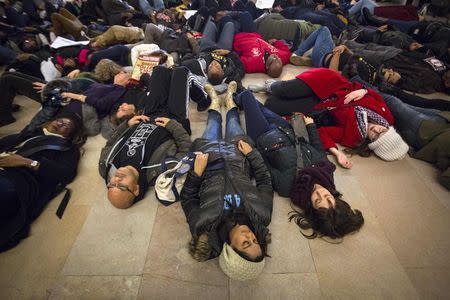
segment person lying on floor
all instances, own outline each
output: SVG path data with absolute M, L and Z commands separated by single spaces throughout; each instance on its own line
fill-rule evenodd
M 226 100 L 227 117 L 225 141 L 222 137 L 222 126 L 221 103 L 212 86 L 206 86 L 212 100 L 208 113 L 208 120 L 202 137 L 194 141 L 191 149 L 197 152 L 193 170 L 189 171 L 183 188 L 180 195 L 182 207 L 192 235 L 190 246 L 190 254 L 198 261 L 205 261 L 219 256 L 219 264 L 224 273 L 232 279 L 237 280 L 247 280 L 254 279 L 263 271 L 267 249 L 269 231 L 267 227 L 271 220 L 273 201 L 273 193 L 270 175 L 259 152 L 251 146 L 251 142 L 242 129 L 239 123 L 239 114 L 232 97 L 236 89 L 236 83 L 231 82 L 227 89 Z M 251 180 L 250 173 L 254 174 L 256 185 Z
M 244 111 L 245 115 L 247 133 L 256 143 L 257 148 L 263 157 L 271 174 L 274 191 L 284 197 L 290 197 L 295 205 L 301 208 L 303 212 L 296 211 L 291 215 L 290 220 L 294 219 L 297 225 L 304 229 L 312 229 L 313 232 L 309 235 L 302 233 L 306 238 L 313 238 L 324 235 L 334 239 L 341 238 L 347 234 L 359 230 L 364 222 L 361 212 L 353 209 L 342 199 L 342 195 L 337 190 L 334 183 L 333 174 L 336 168 L 334 164 L 328 161 L 326 153 L 323 147 L 316 127 L 312 118 L 297 114 L 293 115 L 290 123 L 264 106 L 248 91 L 244 91 L 235 100 L 238 107 Z
M 290 115 L 294 112 L 301 112 L 307 114 L 316 114 L 315 118 L 320 118 L 322 123 L 318 131 L 325 149 L 333 154 L 340 166 L 351 169 L 352 163 L 344 153 L 338 149 L 337 143 L 349 148 L 362 147 L 368 147 L 380 158 L 387 161 L 402 159 L 408 151 L 408 146 L 393 127 L 394 119 L 382 97 L 375 91 L 357 82 L 352 83 L 335 71 L 323 68 L 316 68 L 301 73 L 294 79 L 286 81 L 266 81 L 266 88 L 272 95 L 267 99 L 265 106 L 279 115 Z M 328 84 L 324 85 L 325 80 Z
M 78 115 L 71 113 L 57 115 L 55 119 L 46 123 L 41 127 L 31 132 L 24 132 L 0 138 L 0 189 L 2 194 L 0 204 L 0 251 L 4 251 L 15 246 L 22 239 L 28 236 L 31 223 L 37 218 L 50 200 L 54 197 L 69 183 L 75 178 L 80 157 L 79 145 L 85 141 L 81 133 L 81 122 Z
M 188 151 L 191 143 L 187 130 L 190 130 L 186 107 L 188 106 L 189 97 L 187 93 L 187 70 L 184 74 L 184 81 L 179 79 L 177 72 L 163 67 L 155 67 L 150 84 L 150 93 L 146 101 L 147 105 L 143 115 L 138 115 L 123 123 L 117 128 L 101 152 L 99 163 L 99 173 L 105 180 L 108 191 L 107 195 L 108 199 L 114 207 L 122 209 L 128 208 L 138 201 L 142 200 L 149 187 L 153 184 L 160 171 L 159 164 L 167 157 L 183 158 Z

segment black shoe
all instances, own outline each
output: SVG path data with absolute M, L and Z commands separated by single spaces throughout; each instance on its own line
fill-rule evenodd
M 363 8 L 362 11 L 364 20 L 365 20 L 368 25 L 378 27 L 385 25 L 385 22 L 381 20 L 378 19 L 371 14 L 368 8 Z

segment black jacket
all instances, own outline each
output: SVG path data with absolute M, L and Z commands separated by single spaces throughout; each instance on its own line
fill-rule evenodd
M 257 140 L 257 147 L 264 159 L 271 174 L 272 178 L 273 188 L 282 197 L 290 197 L 297 169 L 297 152 L 295 144 L 297 140 L 299 146 L 301 157 L 301 164 L 299 168 L 309 167 L 319 163 L 319 162 L 327 160 L 325 152 L 316 128 L 316 124 L 310 124 L 306 126 L 308 137 L 304 136 L 296 137 L 292 128 L 275 128 L 259 136 Z
M 0 152 L 7 151 L 34 136 L 40 136 L 33 141 L 33 147 L 37 147 L 45 145 L 60 145 L 65 150 L 42 150 L 28 156 L 27 157 L 33 160 L 37 160 L 40 164 L 39 168 L 36 172 L 24 167 L 16 168 L 5 168 L 2 176 L 6 176 L 13 182 L 18 195 L 20 206 L 18 212 L 14 217 L 7 219 L 0 219 L 0 252 L 15 246 L 21 239 L 27 236 L 31 222 L 38 217 L 46 205 L 61 189 L 75 178 L 77 171 L 77 167 L 80 157 L 79 148 L 70 142 L 59 137 L 42 135 L 41 129 L 30 133 L 29 132 L 3 137 L 0 141 Z M 16 154 L 20 154 L 32 142 L 27 142 Z
M 180 196 L 182 205 L 192 236 L 197 237 L 203 233 L 207 232 L 212 250 L 211 258 L 218 256 L 222 250 L 222 246 L 216 230 L 222 219 L 224 210 L 224 189 L 226 180 L 232 180 L 232 184 L 241 198 L 241 203 L 255 230 L 255 234 L 259 240 L 264 240 L 271 218 L 273 202 L 273 193 L 270 175 L 259 152 L 255 148 L 246 158 L 237 148 L 237 141 L 247 138 L 243 136 L 229 141 L 211 141 L 203 139 L 197 139 L 193 145 L 193 151 L 201 151 L 209 154 L 208 167 L 202 177 L 197 176 L 193 171 L 189 172 Z M 252 182 L 250 178 L 252 172 L 256 180 L 256 187 Z M 219 165 L 223 166 L 214 170 L 209 169 Z

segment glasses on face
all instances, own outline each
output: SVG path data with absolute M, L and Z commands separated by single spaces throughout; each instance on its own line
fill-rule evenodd
M 57 119 L 56 122 L 57 125 L 63 128 L 67 129 L 71 129 L 72 127 L 72 123 L 70 121 L 66 121 L 62 119 Z
M 107 184 L 107 188 L 109 189 L 115 187 L 122 191 L 127 191 L 133 194 L 134 194 L 126 185 L 119 183 L 115 184 L 110 182 L 110 183 Z

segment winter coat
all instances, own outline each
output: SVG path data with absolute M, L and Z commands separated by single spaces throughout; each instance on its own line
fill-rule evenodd
M 245 157 L 237 148 L 237 142 L 242 139 L 247 139 L 246 135 L 227 141 L 211 141 L 203 139 L 197 139 L 193 144 L 192 151 L 201 151 L 209 154 L 207 169 L 201 177 L 197 176 L 193 171 L 189 172 L 180 196 L 182 205 L 192 236 L 197 237 L 204 233 L 208 233 L 208 240 L 212 248 L 211 258 L 218 256 L 223 248 L 218 237 L 216 228 L 221 222 L 224 212 L 224 191 L 226 179 L 231 182 L 241 200 L 240 205 L 244 207 L 246 213 L 255 229 L 255 234 L 258 240 L 264 240 L 271 218 L 273 203 L 273 193 L 270 175 L 259 152 L 255 149 Z M 251 171 L 256 179 L 256 187 L 252 182 L 250 178 Z M 210 167 L 220 165 L 220 168 Z
M 4 168 L 0 176 L 5 176 L 13 182 L 18 196 L 19 208 L 16 214 L 10 218 L 6 219 L 0 219 L 0 252 L 15 246 L 20 240 L 28 235 L 30 225 L 34 219 L 38 217 L 49 201 L 65 186 L 73 180 L 77 173 L 77 168 L 80 157 L 79 148 L 70 141 L 60 137 L 43 135 L 42 129 L 38 129 L 32 132 L 24 132 L 17 134 L 4 137 L 0 140 L 0 152 L 9 151 L 22 143 L 28 139 L 36 136 L 37 138 L 28 142 L 21 147 L 17 153 L 19 156 L 23 150 L 46 145 L 58 145 L 62 147 L 62 150 L 54 150 L 44 149 L 26 157 L 40 163 L 38 171 L 33 171 L 25 167 Z
M 326 154 L 324 150 L 315 124 L 308 124 L 306 127 L 308 136 L 295 136 L 294 131 L 290 128 L 275 128 L 259 136 L 256 143 L 258 149 L 263 157 L 272 176 L 272 182 L 274 189 L 281 197 L 290 197 L 297 170 L 314 165 L 322 161 L 326 160 Z M 297 159 L 296 141 L 298 142 L 301 158 L 298 160 L 302 163 L 297 166 Z
M 368 92 L 362 99 L 345 104 L 344 103 L 345 96 L 353 91 L 364 88 L 359 82 L 350 82 L 340 74 L 332 70 L 323 68 L 316 68 L 304 72 L 295 77 L 306 83 L 322 101 L 314 107 L 314 110 L 328 109 L 330 115 L 337 124 L 334 126 L 325 126 L 318 129 L 320 137 L 325 149 L 337 148 L 336 142 L 347 147 L 354 147 L 361 143 L 362 139 L 358 129 L 357 119 L 354 107 L 359 106 L 367 108 L 373 111 L 383 117 L 387 121 L 389 125 L 393 125 L 394 119 L 391 113 L 383 99 L 379 94 L 370 88 L 366 88 Z
M 257 19 L 255 22 L 257 28 L 257 32 L 260 33 L 264 40 L 275 39 L 285 40 L 290 41 L 294 41 L 294 46 L 298 46 L 300 42 L 310 35 L 312 32 L 321 27 L 321 25 L 302 20 L 292 20 L 284 18 L 281 14 L 276 13 L 272 13 Z
M 434 164 L 442 173 L 438 176 L 438 181 L 450 191 L 450 124 L 442 124 L 431 121 L 423 121 L 417 134 L 417 137 L 420 148 L 410 153 L 412 157 Z M 450 116 L 448 112 L 444 115 L 447 119 L 450 122 Z
M 244 65 L 245 73 L 265 73 L 266 71 L 264 56 L 265 52 L 278 55 L 281 60 L 283 65 L 288 64 L 290 59 L 291 53 L 285 42 L 278 40 L 272 45 L 265 41 L 259 33 L 246 33 L 239 33 L 234 36 L 233 49 L 239 55 L 240 59 Z
M 161 163 L 164 158 L 169 157 L 174 157 L 179 159 L 185 156 L 188 151 L 191 144 L 190 137 L 180 123 L 173 119 L 166 125 L 165 129 L 171 134 L 173 138 L 166 141 L 159 145 L 150 158 L 145 164 L 147 166 Z M 129 130 L 134 130 L 136 126 L 128 127 L 127 122 L 123 122 L 116 130 L 101 151 L 99 163 L 99 173 L 106 181 L 108 174 L 110 159 L 113 158 L 118 151 L 120 147 L 116 147 Z M 160 168 L 149 168 L 147 170 L 146 177 L 149 184 L 153 182 L 160 173 Z

